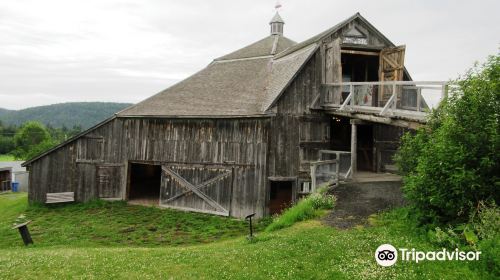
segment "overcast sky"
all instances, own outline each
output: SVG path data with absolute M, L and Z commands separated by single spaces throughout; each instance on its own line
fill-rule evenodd
M 64 102 L 89 101 L 137 102 L 164 89 L 204 67 L 215 58 L 254 42 L 269 34 L 269 21 L 274 13 L 275 0 L 185 0 L 181 1 L 151 0 L 87 0 L 83 1 L 63 0 L 0 0 L 0 107 L 14 109 Z M 498 53 L 500 42 L 500 0 L 457 1 L 449 0 L 389 1 L 321 0 L 281 0 L 283 7 L 280 12 L 285 21 L 285 36 L 296 41 L 301 41 L 321 32 L 359 11 L 369 21 L 396 44 L 407 44 L 406 65 L 415 80 L 445 80 L 453 78 L 462 73 L 476 61 L 484 61 L 488 55 Z

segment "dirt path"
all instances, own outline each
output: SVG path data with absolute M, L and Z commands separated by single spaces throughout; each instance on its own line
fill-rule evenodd
M 330 192 L 337 197 L 337 202 L 333 211 L 326 216 L 323 221 L 324 223 L 341 229 L 345 229 L 353 227 L 357 225 L 367 225 L 367 217 L 382 210 L 404 205 L 404 201 L 401 189 L 401 181 L 390 181 L 388 182 L 377 182 L 351 183 L 343 184 L 335 188 Z

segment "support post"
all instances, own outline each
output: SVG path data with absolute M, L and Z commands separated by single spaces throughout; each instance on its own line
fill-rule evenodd
M 355 95 L 354 91 L 353 86 L 354 85 L 350 84 L 349 92 L 351 96 L 351 99 L 350 102 L 352 108 L 355 104 L 356 106 L 355 101 Z
M 357 169 L 357 123 L 355 120 L 351 120 L 351 173 L 352 177 L 355 177 Z
M 336 179 L 335 177 L 336 182 L 335 182 L 338 186 L 338 184 L 340 180 L 340 154 L 338 151 L 336 154 L 336 160 L 337 160 L 335 168 L 336 168 L 335 173 Z
M 316 166 L 315 164 L 311 164 L 310 166 L 311 174 L 311 192 L 314 192 L 316 188 Z
M 416 103 L 417 101 L 416 107 L 417 112 L 420 112 L 421 110 L 421 92 L 422 88 L 420 86 L 417 90 L 417 99 Z
M 393 91 L 394 101 L 393 99 L 392 109 L 395 110 L 397 109 L 398 96 L 397 95 L 397 87 L 395 82 L 393 85 Z

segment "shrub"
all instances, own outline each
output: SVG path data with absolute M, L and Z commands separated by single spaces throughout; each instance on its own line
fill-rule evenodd
M 487 206 L 481 203 L 477 215 L 477 221 L 474 221 L 474 214 L 472 217 L 473 226 L 475 231 L 480 239 L 493 239 L 500 236 L 500 209 L 494 204 Z
M 455 82 L 459 90 L 451 93 L 450 97 L 442 102 L 439 109 L 432 114 L 428 125 L 416 132 L 414 136 L 407 134 L 403 139 L 401 148 L 396 158 L 399 167 L 404 175 L 404 192 L 407 199 L 413 206 L 423 223 L 444 224 L 451 223 L 458 224 L 465 223 L 480 201 L 495 201 L 498 205 L 500 194 L 497 190 L 500 185 L 499 175 L 500 171 L 500 105 L 500 56 L 493 56 L 481 68 L 471 69 L 465 77 Z
M 477 250 L 481 251 L 481 256 L 478 262 L 471 263 L 472 267 L 483 273 L 483 278 L 499 279 L 500 275 L 500 209 L 494 204 L 487 205 L 480 203 L 476 212 L 472 213 L 468 223 L 455 226 L 449 225 L 445 232 L 439 226 L 433 230 L 429 231 L 429 236 L 431 241 L 441 246 L 453 249 L 461 247 L 471 250 Z
M 315 209 L 331 209 L 333 208 L 336 201 L 336 197 L 332 195 L 325 194 L 323 195 L 319 193 L 314 193 L 310 195 L 309 199 L 311 200 L 312 206 Z
M 478 262 L 472 263 L 472 267 L 478 271 L 483 275 L 483 279 L 500 279 L 500 238 L 497 236 L 496 238 L 485 240 L 481 242 L 478 247 L 479 251 L 481 251 L 481 256 Z

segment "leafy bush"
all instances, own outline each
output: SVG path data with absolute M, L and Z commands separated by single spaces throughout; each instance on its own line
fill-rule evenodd
M 477 219 L 475 214 L 471 217 L 471 221 L 475 231 L 480 239 L 493 239 L 500 236 L 500 208 L 493 204 L 488 206 L 481 203 L 479 208 L 477 212 Z
M 480 68 L 473 69 L 455 83 L 459 91 L 452 91 L 450 95 L 432 115 L 428 124 L 413 135 L 407 134 L 403 139 L 402 146 L 396 158 L 399 167 L 404 176 L 404 190 L 407 200 L 414 206 L 421 222 L 434 224 L 465 223 L 480 201 L 495 201 L 498 205 L 500 194 L 497 189 L 500 185 L 500 116 L 500 56 L 493 56 Z
M 488 239 L 481 242 L 478 247 L 478 250 L 481 251 L 481 256 L 479 261 L 471 264 L 473 268 L 482 273 L 483 279 L 500 279 L 500 239 L 497 235 L 497 237 L 493 239 Z
M 267 226 L 266 231 L 272 231 L 288 227 L 292 225 L 297 222 L 315 218 L 321 215 L 322 211 L 333 208 L 335 203 L 336 199 L 333 195 L 321 194 L 321 190 L 316 193 L 314 193 L 305 198 L 301 199 L 297 204 L 290 208 L 284 211 L 281 215 L 276 217 L 271 224 Z
M 472 250 L 477 250 L 481 251 L 481 256 L 479 262 L 471 263 L 473 267 L 483 273 L 484 278 L 498 279 L 500 276 L 500 209 L 495 205 L 486 205 L 481 202 L 476 212 L 471 214 L 470 219 L 467 223 L 456 226 L 449 225 L 445 231 L 438 227 L 433 230 L 429 231 L 430 241 L 444 247 L 451 248 L 462 248 Z

